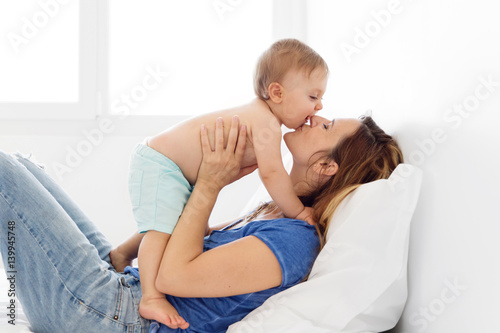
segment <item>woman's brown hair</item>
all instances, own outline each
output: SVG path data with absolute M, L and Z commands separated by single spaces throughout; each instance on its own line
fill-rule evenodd
M 325 183 L 307 195 L 300 197 L 305 206 L 309 206 L 314 208 L 317 227 L 321 235 L 325 235 L 328 231 L 329 223 L 334 212 L 345 197 L 361 185 L 380 179 L 387 179 L 398 164 L 403 163 L 403 155 L 396 141 L 382 130 L 369 116 L 360 117 L 361 125 L 353 134 L 345 138 L 330 151 L 321 157 L 334 161 L 338 164 L 338 172 Z
M 330 161 L 335 161 L 338 165 L 338 171 L 325 183 L 306 195 L 299 197 L 305 206 L 313 207 L 315 212 L 314 218 L 317 222 L 316 226 L 321 239 L 321 246 L 324 245 L 324 236 L 327 232 L 332 215 L 343 199 L 361 185 L 380 179 L 387 179 L 398 164 L 403 163 L 403 155 L 396 141 L 382 130 L 369 116 L 364 116 L 360 118 L 361 125 L 353 134 L 344 138 L 330 151 L 320 152 L 321 158 L 325 158 Z M 275 208 L 275 203 L 265 203 L 244 219 L 248 221 L 255 219 L 262 211 Z

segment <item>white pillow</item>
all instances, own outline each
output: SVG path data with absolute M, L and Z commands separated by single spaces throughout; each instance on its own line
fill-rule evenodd
M 361 186 L 347 197 L 339 206 L 333 216 L 325 245 L 314 264 L 308 281 L 295 286 L 270 298 L 261 306 L 250 313 L 241 321 L 230 326 L 228 333 L 261 332 L 277 333 L 282 332 L 334 333 L 339 332 L 381 332 L 394 327 L 400 317 L 407 298 L 407 264 L 410 223 L 419 195 L 422 173 L 418 168 L 402 163 L 395 170 L 388 180 L 378 180 Z

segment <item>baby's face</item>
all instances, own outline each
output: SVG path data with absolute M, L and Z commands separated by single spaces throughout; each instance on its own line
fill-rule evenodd
M 326 90 L 327 80 L 327 74 L 319 69 L 315 69 L 309 76 L 307 72 L 293 70 L 286 74 L 282 85 L 284 89 L 283 104 L 283 124 L 290 129 L 296 129 L 309 121 L 310 117 L 314 116 L 323 106 L 321 100 Z

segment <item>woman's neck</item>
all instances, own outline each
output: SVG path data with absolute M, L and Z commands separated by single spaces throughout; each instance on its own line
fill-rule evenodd
M 303 168 L 294 164 L 290 172 L 290 177 L 292 181 L 296 195 L 299 196 L 306 195 L 311 192 L 311 187 L 307 181 L 307 168 Z

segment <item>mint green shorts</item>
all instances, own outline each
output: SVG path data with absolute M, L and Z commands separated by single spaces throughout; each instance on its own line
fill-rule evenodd
M 154 230 L 171 234 L 192 192 L 193 188 L 184 176 L 181 170 L 172 160 L 160 153 L 144 144 L 138 144 L 135 148 L 131 158 L 129 177 L 129 192 L 133 210 L 134 217 L 138 226 L 138 231 L 142 233 L 150 230 Z

